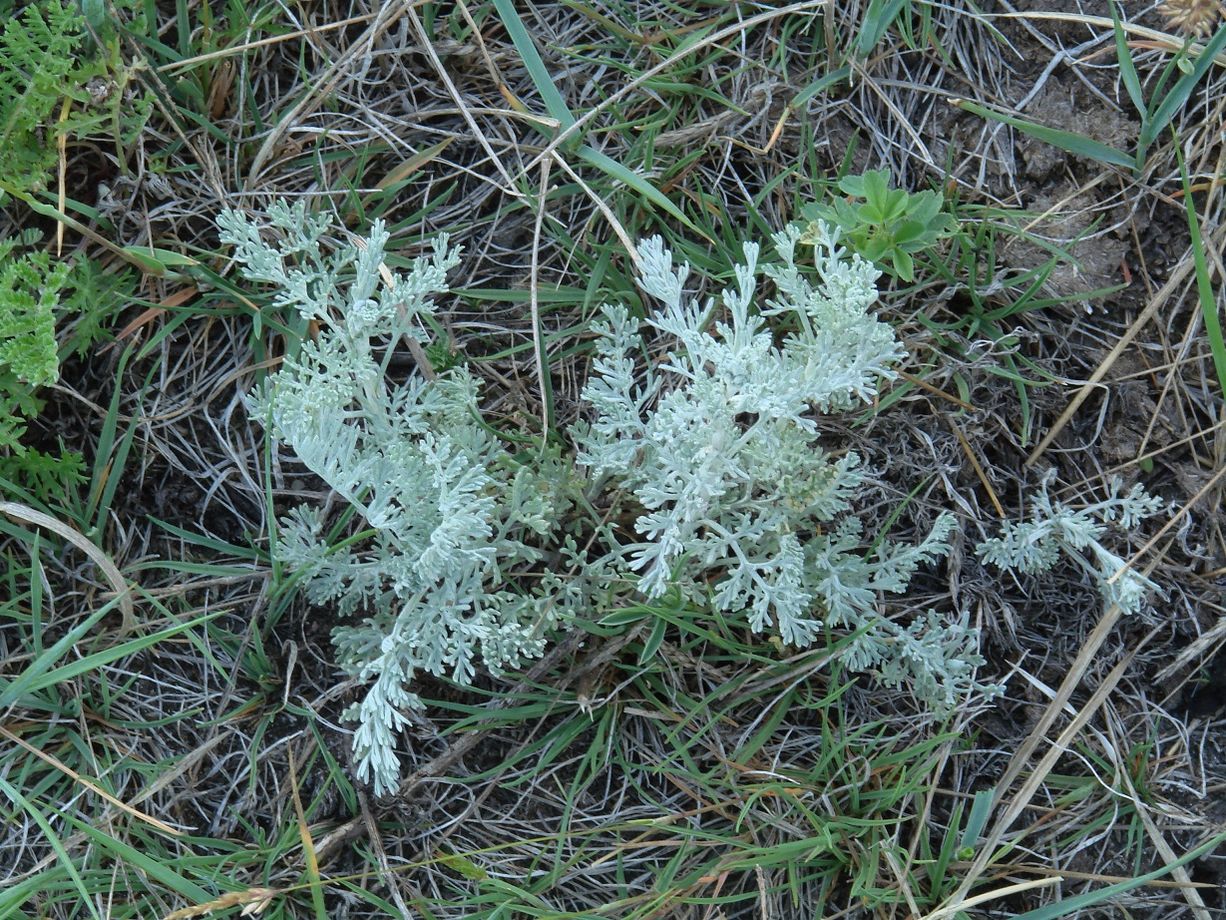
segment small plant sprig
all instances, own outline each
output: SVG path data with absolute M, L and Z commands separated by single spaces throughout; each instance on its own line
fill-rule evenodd
M 795 258 L 803 233 L 795 224 L 772 237 L 781 262 L 761 269 L 774 284 L 776 297 L 756 310 L 759 246 L 744 244 L 745 264 L 735 267 L 735 286 L 723 292 L 722 303 L 699 304 L 685 294 L 688 266 L 677 267 L 658 237 L 639 246 L 640 286 L 662 304 L 645 324 L 672 347 L 662 363 L 639 370 L 633 357 L 643 351 L 639 325 L 621 306 L 605 306 L 593 374 L 582 395 L 597 413 L 589 429 L 578 432 L 579 463 L 633 496 L 642 510 L 633 527 L 642 540 L 613 550 L 650 600 L 677 589 L 690 602 L 732 614 L 745 613 L 753 631 L 773 630 L 786 644 L 811 645 L 826 626 L 858 632 L 846 661 L 854 670 L 875 670 L 887 684 L 908 683 L 926 704 L 947 709 L 974 687 L 978 635 L 955 617 L 950 623 L 931 613 L 905 628 L 877 613 L 878 592 L 904 592 L 915 569 L 944 555 L 954 518 L 941 514 L 929 535 L 912 547 L 882 541 L 865 553 L 861 521 L 847 513 L 865 474 L 855 453 L 826 450 L 813 416 L 871 400 L 903 353 L 892 329 L 871 315 L 879 272 L 872 264 L 840 247 L 838 230 L 817 222 L 812 228 L 817 285 Z M 776 339 L 769 317 L 785 318 L 792 331 Z
M 811 222 L 802 240 L 808 243 L 816 242 L 816 222 L 821 221 L 839 228 L 843 239 L 854 251 L 880 268 L 906 282 L 914 280 L 914 257 L 954 231 L 957 225 L 950 215 L 942 211 L 943 203 L 941 196 L 930 190 L 913 193 L 890 187 L 890 171 L 882 169 L 842 178 L 837 185 L 839 189 L 854 200 L 836 199 L 831 204 L 814 203 L 802 210 L 803 216 Z
M 0 481 L 22 501 L 46 504 L 65 499 L 71 489 L 83 481 L 83 459 L 71 451 L 43 452 L 23 443 L 27 421 L 38 415 L 43 405 L 38 392 L 58 379 L 61 353 L 83 355 L 103 333 L 103 323 L 119 301 L 115 293 L 131 282 L 127 274 L 103 273 L 94 262 L 84 258 L 75 262 L 53 261 L 48 253 L 35 249 L 38 233 L 25 233 L 14 239 L 0 240 Z
M 361 621 L 335 629 L 333 636 L 343 668 L 368 687 L 362 700 L 345 713 L 359 723 L 352 742 L 360 779 L 373 782 L 377 794 L 394 791 L 399 769 L 394 747 L 396 733 L 408 722 L 404 711 L 421 706 L 408 686 L 418 672 L 446 674 L 463 685 L 472 681 L 478 656 L 492 673 L 540 653 L 558 605 L 515 589 L 516 569 L 540 558 L 536 544 L 549 534 L 560 510 L 554 503 L 554 485 L 563 478 L 548 458 L 534 469 L 514 462 L 479 416 L 477 381 L 462 367 L 393 385 L 387 375 L 395 344 L 405 336 L 425 345 L 424 319 L 434 312 L 431 296 L 447 290 L 445 276 L 460 254 L 440 236 L 432 256 L 417 258 L 408 274 L 380 280 L 388 232 L 376 221 L 363 247 L 344 246 L 327 257 L 320 250 L 328 219 L 308 216 L 303 205 L 276 204 L 267 213 L 278 243 L 266 243 L 258 227 L 239 212 L 225 212 L 219 219 L 222 241 L 231 244 L 247 278 L 277 285 L 276 301 L 319 325 L 320 336 L 284 362 L 251 403 L 251 413 L 361 515 L 368 529 L 360 538 L 332 547 L 323 537 L 324 519 L 319 509 L 301 505 L 284 518 L 276 556 L 305 578 L 308 597 Z
M 1109 523 L 1118 523 L 1123 529 L 1132 529 L 1142 520 L 1162 509 L 1163 501 L 1147 494 L 1139 484 L 1124 493 L 1119 478 L 1111 479 L 1109 498 L 1076 510 L 1061 502 L 1052 502 L 1047 487 L 1055 473 L 1049 473 L 1042 481 L 1034 499 L 1032 519 L 1025 523 L 1005 522 L 999 536 L 980 543 L 975 549 L 981 559 L 1000 568 L 1030 574 L 1046 572 L 1054 567 L 1063 553 L 1088 573 L 1095 581 L 1105 604 L 1116 604 L 1123 613 L 1131 614 L 1143 609 L 1148 594 L 1161 590 L 1151 580 L 1127 567 L 1124 560 L 1106 548 L 1101 541 Z M 1094 561 L 1085 558 L 1086 549 Z

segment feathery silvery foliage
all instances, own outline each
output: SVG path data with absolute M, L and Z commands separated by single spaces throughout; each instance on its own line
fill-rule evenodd
M 1119 478 L 1110 480 L 1108 498 L 1080 509 L 1074 509 L 1060 502 L 1053 503 L 1048 493 L 1048 485 L 1055 471 L 1045 476 L 1035 497 L 1031 521 L 1003 524 L 1000 536 L 980 543 L 975 550 L 983 560 L 1003 569 L 1013 569 L 1030 574 L 1048 571 L 1058 562 L 1062 552 L 1091 575 L 1106 605 L 1116 604 L 1124 614 L 1142 610 L 1148 593 L 1160 590 L 1150 579 L 1126 566 L 1125 560 L 1110 551 L 1100 542 L 1110 522 L 1118 522 L 1122 528 L 1132 529 L 1142 520 L 1163 508 L 1162 500 L 1147 494 L 1139 484 L 1124 493 Z M 1093 563 L 1085 557 L 1086 549 L 1093 558 Z
M 676 590 L 690 602 L 745 617 L 755 631 L 772 630 L 791 645 L 810 645 L 826 625 L 852 634 L 845 661 L 893 685 L 905 683 L 933 707 L 948 709 L 975 687 L 979 634 L 962 621 L 927 613 L 902 626 L 877 613 L 878 593 L 905 591 L 915 569 L 944 555 L 954 519 L 945 514 L 916 546 L 878 540 L 866 551 L 861 522 L 848 512 L 865 473 L 856 455 L 824 447 L 815 416 L 870 401 L 903 353 L 891 329 L 872 315 L 878 271 L 818 227 L 812 268 L 797 263 L 801 229 L 793 226 L 772 237 L 780 260 L 758 267 L 758 245 L 747 244 L 733 284 L 718 303 L 698 304 L 684 292 L 687 273 L 657 239 L 639 248 L 642 288 L 661 302 L 647 325 L 672 348 L 661 365 L 640 368 L 641 326 L 620 306 L 605 307 L 592 374 L 583 392 L 594 419 L 575 433 L 579 460 L 601 484 L 609 482 L 638 502 L 637 541 L 624 546 L 618 526 L 583 526 L 587 540 L 557 530 L 575 474 L 558 456 L 542 453 L 526 466 L 511 457 L 479 415 L 477 382 L 463 369 L 389 380 L 390 359 L 402 338 L 419 347 L 428 339 L 422 326 L 459 255 L 442 238 L 402 276 L 383 266 L 388 234 L 379 221 L 362 245 L 325 249 L 328 221 L 282 203 L 269 210 L 270 234 L 239 213 L 226 212 L 218 222 L 246 277 L 273 285 L 273 304 L 295 310 L 319 329 L 253 397 L 250 409 L 363 519 L 360 534 L 326 536 L 323 509 L 299 506 L 285 518 L 275 554 L 303 578 L 308 597 L 354 619 L 333 633 L 341 664 L 368 689 L 348 714 L 359 722 L 353 741 L 358 775 L 382 793 L 396 788 L 395 739 L 417 701 L 408 685 L 421 670 L 470 682 L 478 657 L 492 672 L 540 652 L 545 632 L 566 610 L 615 607 L 628 574 L 649 599 Z M 534 567 L 531 593 L 515 589 L 547 548 L 552 565 Z M 773 282 L 774 298 L 759 302 L 759 273 Z M 575 577 L 553 571 L 561 562 Z
M 377 794 L 394 790 L 398 772 L 393 740 L 418 700 L 406 687 L 416 672 L 445 673 L 462 683 L 471 680 L 477 655 L 491 671 L 540 653 L 554 605 L 510 590 L 515 567 L 539 558 L 532 543 L 549 532 L 557 512 L 549 480 L 559 478 L 548 462 L 536 470 L 514 464 L 478 416 L 476 381 L 463 369 L 393 384 L 387 375 L 394 344 L 404 337 L 425 342 L 422 319 L 434 311 L 430 296 L 447 291 L 445 276 L 460 255 L 440 236 L 430 257 L 417 259 L 406 275 L 392 275 L 382 266 L 388 233 L 377 220 L 365 244 L 322 256 L 320 239 L 330 226 L 326 219 L 307 215 L 304 208 L 279 204 L 268 212 L 277 243 L 266 242 L 260 229 L 239 212 L 225 212 L 218 222 L 246 277 L 275 284 L 274 301 L 317 323 L 320 335 L 287 360 L 251 403 L 252 416 L 261 420 L 366 521 L 365 539 L 331 548 L 322 537 L 324 522 L 318 508 L 300 506 L 284 519 L 276 554 L 291 568 L 305 574 L 308 597 L 363 619 L 334 633 L 342 666 L 368 686 L 365 697 L 347 713 L 359 722 L 353 743 L 360 779 L 373 781 Z
M 639 326 L 622 306 L 605 306 L 593 373 L 582 395 L 595 411 L 594 421 L 577 435 L 580 463 L 634 495 L 643 512 L 634 523 L 641 542 L 620 548 L 628 569 L 639 573 L 639 589 L 650 599 L 678 587 L 687 598 L 733 613 L 745 612 L 754 631 L 773 628 L 786 643 L 806 647 L 826 624 L 859 631 L 848 661 L 856 669 L 877 669 L 888 683 L 910 681 L 922 699 L 946 708 L 973 686 L 973 668 L 979 662 L 976 630 L 929 615 L 904 628 L 876 613 L 878 591 L 903 592 L 916 567 L 944 555 L 954 519 L 942 514 L 929 536 L 913 547 L 882 541 L 870 552 L 862 551 L 861 523 L 846 513 L 864 474 L 855 453 L 830 453 L 822 446 L 813 414 L 871 401 L 903 352 L 891 328 L 869 313 L 877 298 L 877 268 L 838 246 L 837 233 L 819 225 L 815 239 L 816 285 L 796 261 L 801 228 L 790 227 L 772 237 L 780 262 L 761 267 L 775 287 L 775 297 L 756 310 L 759 246 L 747 242 L 732 285 L 717 303 L 700 304 L 684 292 L 689 267 L 676 265 L 660 239 L 648 239 L 638 249 L 641 288 L 661 302 L 646 324 L 671 347 L 662 363 L 639 370 L 634 356 L 644 350 Z M 784 330 L 779 345 L 767 317 Z

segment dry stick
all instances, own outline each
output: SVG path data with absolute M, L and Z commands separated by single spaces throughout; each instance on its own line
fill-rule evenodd
M 1154 407 L 1137 449 L 1147 449 L 1159 420 L 1168 418 L 1172 411 L 1184 418 L 1185 427 L 1191 428 L 1191 421 L 1184 416 L 1181 405 L 1171 394 L 1187 387 L 1179 371 L 1182 365 L 1195 363 L 1195 359 L 1191 354 L 1199 338 L 1198 331 L 1203 325 L 1203 316 L 1200 310 L 1193 310 L 1188 318 L 1184 332 L 1179 342 L 1173 349 L 1164 336 L 1162 341 L 1164 355 L 1172 354 L 1171 367 L 1154 398 Z M 1168 411 L 1164 406 L 1170 397 L 1173 407 Z M 1193 447 L 1192 456 L 1197 462 L 1201 458 Z M 1186 392 L 1185 397 L 1191 399 L 1191 392 Z M 1201 363 L 1202 374 L 1205 365 Z
M 364 790 L 357 788 L 357 795 L 363 824 L 368 832 L 371 846 L 382 873 L 382 877 L 389 893 L 404 917 L 409 918 L 414 915 L 405 904 L 398 885 L 395 884 L 395 872 L 388 858 L 386 850 L 377 832 L 377 825 L 369 806 L 369 802 Z M 316 848 L 315 856 L 318 863 L 320 851 Z M 318 876 L 318 867 L 315 872 Z
M 541 176 L 536 218 L 534 222 L 530 262 L 530 277 L 529 290 L 534 358 L 540 392 L 542 433 L 546 439 L 553 431 L 553 404 L 551 381 L 547 378 L 544 357 L 545 344 L 542 336 L 539 296 L 539 254 L 542 229 L 546 208 L 551 160 L 541 162 Z
M 1163 884 L 1153 879 L 1148 884 L 1155 887 L 1182 888 L 1198 920 L 1211 920 L 1196 887 L 1213 887 L 1193 882 L 1184 866 L 1176 864 L 1179 860 L 1150 816 L 1148 806 L 1141 801 L 1129 773 L 1128 768 L 1121 760 L 1120 753 L 1124 748 L 1115 728 L 1115 721 L 1118 717 L 1108 715 L 1105 721 L 1105 733 L 1091 726 L 1088 730 L 1096 739 L 1114 768 L 1120 781 L 1127 789 L 1154 845 L 1167 864 L 1175 881 L 1168 881 Z M 1054 691 L 1040 680 L 1025 676 L 1049 698 L 1054 696 Z M 1106 881 L 1110 884 L 1128 880 L 1124 878 L 1095 878 L 1092 874 L 1086 873 L 1087 880 Z M 1075 717 L 1076 711 L 1070 706 L 1065 709 Z M 1071 875 L 1063 870 L 1055 870 L 1055 874 Z
M 980 462 L 969 442 L 952 416 L 947 416 L 946 421 L 955 434 L 963 451 L 972 465 L 975 472 L 985 489 L 999 518 L 1005 520 L 1007 515 Z
M 1024 465 L 1032 466 L 1071 419 L 1089 395 L 1140 331 L 1171 296 L 1192 270 L 1193 260 L 1190 250 L 1167 281 L 1116 344 L 1026 460 Z M 1226 224 L 1209 240 L 1211 246 L 1218 246 L 1226 236 Z
M 920 908 L 911 889 L 906 873 L 889 847 L 882 847 L 881 853 L 895 877 L 897 885 L 896 890 L 900 892 L 904 898 L 910 911 L 910 916 L 919 916 Z M 763 920 L 769 920 L 770 915 L 764 910 L 762 914 Z
M 506 84 L 490 52 L 480 28 L 470 13 L 464 0 L 459 0 L 457 6 L 471 32 L 472 37 L 479 49 L 488 72 L 502 95 L 506 95 L 502 91 Z
M 895 373 L 902 379 L 969 412 L 977 411 L 975 406 L 940 389 L 922 378 L 901 370 L 896 370 Z
M 66 205 L 67 131 L 60 131 L 57 140 L 57 207 L 60 212 L 66 212 Z M 57 221 L 56 228 L 56 258 L 59 259 L 62 255 L 64 236 L 64 223 Z M 59 120 L 61 124 L 66 121 L 71 109 L 72 97 L 67 95 L 63 99 Z
M 1043 212 L 1035 216 L 1021 228 L 1021 233 L 1025 234 L 1034 228 L 1045 224 L 1052 216 L 1058 214 L 1062 208 L 1086 195 L 1115 173 L 1103 172 L 1096 178 L 1073 190 L 1062 199 L 1054 203 Z M 1006 248 L 1020 237 L 1014 237 L 1002 245 L 1002 250 Z M 1021 106 L 1014 106 L 1014 111 L 1018 112 Z
M 1134 877 L 1103 873 L 1079 871 L 1070 869 L 1054 869 L 1048 866 L 1025 863 L 1013 863 L 1006 865 L 1002 864 L 1001 869 L 1006 870 L 1011 874 L 1030 873 L 1047 877 L 1058 875 L 1068 879 L 1091 881 L 1113 884 L 1132 881 Z M 1152 879 L 1146 883 L 1146 888 L 1163 889 L 1176 889 L 1182 887 L 1179 882 L 1160 879 Z M 1219 886 L 1209 882 L 1191 882 L 1191 887 L 1217 890 Z
M 1095 482 L 1110 474 L 1117 473 L 1128 468 L 1188 444 L 1194 440 L 1220 432 L 1226 432 L 1226 418 L 1176 441 L 1171 442 L 1110 467 L 1083 478 L 1082 480 L 1068 484 L 1067 489 L 1073 492 L 1090 483 Z
M 1215 474 L 1195 495 L 1184 504 L 1180 511 L 1165 524 L 1126 562 L 1107 580 L 1106 584 L 1114 584 L 1125 572 L 1134 567 L 1138 560 L 1152 548 L 1160 538 L 1178 522 L 1186 514 L 1211 490 L 1226 473 L 1226 466 L 1222 466 Z

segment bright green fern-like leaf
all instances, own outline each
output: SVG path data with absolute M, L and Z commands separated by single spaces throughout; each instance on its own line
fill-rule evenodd
M 0 188 L 23 191 L 38 187 L 55 164 L 56 148 L 48 132 L 54 128 L 54 115 L 58 103 L 69 89 L 80 83 L 78 76 L 78 54 L 84 34 L 82 20 L 72 5 L 66 6 L 57 0 L 48 0 L 25 7 L 19 15 L 9 20 L 0 34 Z
M 43 253 L 27 254 L 17 258 L 11 258 L 12 245 L 0 247 L 0 372 L 8 371 L 21 383 L 39 386 L 53 383 L 58 375 L 58 359 L 55 335 L 55 309 L 58 304 L 60 291 L 68 275 L 68 265 L 63 263 L 51 267 L 49 257 Z
M 107 317 L 123 305 L 130 278 L 126 273 L 104 273 L 88 259 L 72 263 L 53 260 L 48 254 L 30 248 L 37 240 L 36 233 L 33 239 L 0 241 L 0 481 L 18 499 L 47 503 L 82 481 L 83 463 L 79 455 L 62 449 L 57 454 L 37 450 L 23 443 L 27 420 L 36 416 L 41 408 L 38 390 L 58 380 L 60 353 L 82 355 L 102 334 Z

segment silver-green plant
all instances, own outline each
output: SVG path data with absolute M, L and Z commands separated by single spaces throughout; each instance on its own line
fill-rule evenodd
M 461 367 L 431 378 L 420 371 L 401 384 L 389 381 L 389 362 L 401 337 L 426 342 L 422 321 L 434 311 L 431 296 L 447 291 L 446 272 L 458 262 L 460 252 L 440 236 L 431 258 L 417 258 L 408 274 L 380 278 L 388 232 L 376 221 L 363 247 L 342 246 L 331 257 L 322 257 L 320 242 L 328 220 L 307 215 L 304 208 L 279 204 L 269 210 L 273 243 L 244 215 L 231 211 L 220 216 L 221 233 L 248 278 L 276 285 L 274 300 L 318 324 L 319 335 L 283 364 L 251 402 L 251 413 L 365 519 L 361 540 L 331 547 L 323 538 L 321 509 L 300 505 L 282 521 L 277 558 L 304 576 L 309 599 L 362 619 L 333 633 L 342 666 L 370 688 L 347 715 L 359 722 L 353 743 L 359 778 L 372 781 L 378 794 L 394 790 L 399 769 L 393 743 L 408 710 L 421 705 L 408 686 L 417 672 L 445 673 L 463 684 L 472 680 L 477 655 L 492 672 L 541 652 L 554 605 L 512 589 L 516 568 L 539 559 L 537 546 L 557 518 L 548 463 L 537 469 L 516 464 L 479 417 L 477 381 Z
M 954 518 L 944 513 L 918 545 L 901 545 L 882 540 L 865 552 L 859 519 L 847 512 L 865 474 L 855 453 L 826 450 L 814 416 L 872 400 L 904 353 L 891 328 L 869 312 L 877 299 L 877 268 L 838 246 L 838 233 L 818 223 L 813 238 L 817 284 L 798 265 L 796 253 L 803 231 L 794 225 L 772 237 L 780 262 L 763 266 L 775 296 L 757 309 L 759 246 L 747 242 L 734 286 L 702 305 L 684 291 L 689 267 L 677 266 L 659 238 L 639 246 L 640 287 L 661 302 L 646 324 L 669 350 L 656 366 L 635 360 L 645 350 L 639 326 L 620 305 L 604 308 L 594 372 L 582 395 L 595 411 L 595 420 L 577 435 L 580 463 L 634 497 L 642 510 L 634 525 L 640 541 L 615 548 L 649 599 L 676 588 L 689 599 L 734 614 L 745 611 L 754 631 L 773 629 L 786 644 L 810 646 L 826 625 L 857 632 L 846 662 L 855 670 L 875 669 L 888 684 L 909 681 L 925 703 L 947 708 L 972 687 L 979 635 L 963 623 L 928 615 L 905 628 L 878 613 L 878 593 L 904 591 L 916 567 L 944 555 Z
M 1109 483 L 1109 497 L 1078 510 L 1052 500 L 1047 489 L 1054 472 L 1044 477 L 1034 498 L 1031 521 L 1003 524 L 1000 536 L 980 543 L 975 550 L 982 560 L 1001 568 L 1032 574 L 1051 570 L 1063 554 L 1088 573 L 1096 583 L 1105 604 L 1116 604 L 1123 613 L 1136 613 L 1144 607 L 1148 594 L 1160 591 L 1154 582 L 1127 566 L 1123 559 L 1106 548 L 1101 541 L 1112 521 L 1130 531 L 1142 520 L 1164 508 L 1163 500 L 1147 494 L 1139 484 L 1124 493 L 1121 480 L 1114 478 Z M 1094 561 L 1086 558 L 1087 550 Z
M 812 268 L 796 263 L 802 229 L 793 225 L 773 238 L 781 262 L 763 266 L 775 298 L 758 303 L 758 246 L 747 243 L 734 287 L 703 307 L 685 293 L 686 273 L 657 239 L 639 247 L 642 288 L 662 302 L 648 324 L 672 349 L 658 368 L 636 360 L 643 347 L 639 326 L 622 306 L 605 307 L 593 373 L 583 392 L 594 419 L 573 431 L 590 498 L 607 488 L 635 499 L 639 540 L 623 544 L 614 525 L 600 525 L 582 546 L 564 527 L 567 493 L 583 484 L 564 460 L 542 451 L 528 464 L 513 458 L 479 414 L 477 381 L 462 367 L 434 375 L 423 367 L 400 383 L 389 380 L 391 357 L 404 337 L 419 346 L 427 341 L 424 323 L 460 254 L 440 237 L 432 257 L 416 259 L 407 275 L 392 275 L 383 265 L 388 233 L 378 221 L 365 241 L 323 254 L 328 221 L 282 203 L 269 209 L 267 229 L 232 211 L 220 217 L 221 234 L 247 278 L 274 285 L 273 305 L 295 311 L 319 329 L 252 397 L 250 411 L 358 514 L 366 527 L 352 537 L 328 540 L 321 508 L 301 506 L 284 518 L 274 554 L 303 578 L 309 598 L 359 621 L 333 633 L 342 666 L 368 689 L 348 714 L 359 722 L 353 741 L 358 775 L 382 793 L 396 788 L 395 739 L 418 700 L 408 685 L 422 671 L 471 682 L 478 657 L 493 672 L 540 653 L 546 633 L 568 610 L 609 606 L 631 584 L 650 600 L 672 590 L 800 647 L 813 644 L 827 627 L 853 633 L 845 663 L 894 685 L 907 682 L 922 701 L 946 710 L 977 686 L 978 633 L 959 619 L 928 613 L 903 626 L 878 613 L 879 592 L 904 592 L 916 568 L 944 555 L 954 519 L 944 514 L 916 546 L 878 541 L 867 551 L 851 504 L 866 475 L 856 455 L 824 447 L 816 416 L 871 401 L 903 353 L 892 329 L 872 316 L 878 270 L 839 247 L 836 232 L 818 234 Z M 546 552 L 575 572 L 563 579 L 540 563 Z

